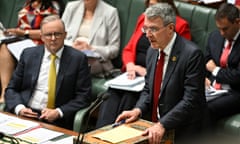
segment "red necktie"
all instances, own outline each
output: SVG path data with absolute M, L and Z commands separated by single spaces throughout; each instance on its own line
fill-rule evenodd
M 157 63 L 155 71 L 154 86 L 154 92 L 153 105 L 152 116 L 152 120 L 153 122 L 157 122 L 158 121 L 157 114 L 158 103 L 160 91 L 162 80 L 163 69 L 164 63 L 164 59 L 165 55 L 163 51 L 161 51 L 160 54 L 160 58 Z
M 235 0 L 235 5 L 240 5 L 240 0 Z
M 232 41 L 228 41 L 228 43 L 226 47 L 224 49 L 220 58 L 220 65 L 223 69 L 224 68 L 227 66 L 228 55 L 229 57 L 231 47 L 232 45 Z M 214 89 L 221 89 L 221 85 L 222 84 L 216 83 L 214 87 L 216 88 Z

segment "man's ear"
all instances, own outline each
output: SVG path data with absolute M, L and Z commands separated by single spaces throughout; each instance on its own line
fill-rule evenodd
M 169 29 L 173 31 L 175 31 L 175 24 L 173 23 L 169 23 L 171 24 L 168 24 Z

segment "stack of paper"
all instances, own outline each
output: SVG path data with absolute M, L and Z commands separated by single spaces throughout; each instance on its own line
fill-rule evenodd
M 18 41 L 10 44 L 8 44 L 8 48 L 10 52 L 14 55 L 14 56 L 18 61 L 20 58 L 20 56 L 24 49 L 28 48 L 29 47 L 33 47 L 37 45 L 33 42 L 33 41 L 29 39 L 25 39 L 25 40 Z
M 26 141 L 33 143 L 42 143 L 50 140 L 59 136 L 63 135 L 63 133 L 58 132 L 54 131 L 44 128 L 39 128 L 32 130 L 26 133 L 21 134 L 16 137 Z
M 128 127 L 124 125 L 120 126 L 119 126 L 115 128 L 114 128 L 111 130 L 100 133 L 94 135 L 93 137 L 98 138 L 102 140 L 107 141 L 113 143 L 118 143 L 135 137 L 140 136 L 141 136 L 142 132 L 142 131 L 129 127 Z
M 217 90 L 213 87 L 211 86 L 205 89 L 206 100 L 209 101 L 214 99 L 218 97 L 223 95 L 224 94 L 228 92 L 228 90 Z
M 145 82 L 144 77 L 137 76 L 134 80 L 128 79 L 127 72 L 126 72 L 117 77 L 108 81 L 104 84 L 106 87 L 110 87 L 112 88 L 125 90 L 134 91 L 141 91 L 143 88 L 145 84 Z
M 0 130 L 0 131 L 6 134 L 13 135 L 14 135 L 21 132 L 28 130 L 32 128 L 38 127 L 39 125 L 40 124 L 32 121 L 30 121 L 21 119 L 9 116 L 6 116 L 4 117 L 8 119 L 3 120 L 1 117 Z

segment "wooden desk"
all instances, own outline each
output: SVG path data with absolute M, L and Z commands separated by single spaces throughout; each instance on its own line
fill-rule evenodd
M 53 125 L 49 124 L 34 120 L 24 117 L 18 116 L 15 115 L 7 112 L 3 112 L 1 111 L 0 113 L 6 114 L 8 115 L 17 117 L 23 119 L 33 121 L 39 123 L 41 127 L 49 129 L 55 131 L 63 133 L 67 135 L 73 136 L 77 136 L 78 134 L 77 132 L 73 131 L 63 128 Z
M 113 128 L 111 127 L 113 126 L 109 125 L 91 132 L 87 133 L 84 138 L 83 143 L 86 144 L 110 144 L 109 142 L 103 141 L 92 136 L 95 134 L 102 132 L 107 131 Z M 125 125 L 129 127 L 130 127 L 143 131 L 147 128 L 153 125 L 153 123 L 151 122 L 140 119 L 140 120 L 137 121 L 132 123 L 127 124 L 123 124 Z M 147 136 L 138 136 L 127 140 L 123 142 L 119 142 L 122 144 L 148 144 L 148 140 Z M 173 143 L 174 136 L 174 132 L 172 131 L 168 132 L 164 135 L 163 142 L 162 140 L 161 144 L 173 144 L 174 142 Z
M 59 132 L 64 134 L 64 135 L 59 136 L 55 138 L 54 137 L 54 141 L 56 140 L 60 140 L 67 137 L 71 138 L 68 136 L 77 136 L 78 134 L 78 133 L 71 130 L 70 130 L 63 128 L 53 125 L 38 121 L 34 120 L 24 117 L 17 116 L 13 114 L 6 112 L 4 112 L 0 111 L 1 114 L 4 114 L 10 116 L 16 117 L 20 119 L 31 121 L 36 123 L 40 125 L 38 126 L 44 128 L 54 131 Z M 0 144 L 6 144 L 4 143 L 8 144 L 12 142 L 10 140 L 14 138 L 14 137 L 10 135 L 6 135 L 5 137 L 4 135 L 4 140 L 2 139 L 0 140 Z M 18 140 L 21 144 L 23 143 L 25 144 L 29 142 Z M 29 129 L 29 133 L 30 132 L 33 130 L 31 129 Z M 16 134 L 20 134 L 19 133 L 21 134 L 22 133 L 20 132 Z M 27 133 L 28 133 L 28 129 L 26 132 Z M 34 129 L 36 128 L 32 128 Z M 23 132 L 25 133 L 25 131 Z

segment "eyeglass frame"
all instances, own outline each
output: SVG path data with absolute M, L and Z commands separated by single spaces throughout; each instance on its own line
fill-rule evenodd
M 166 27 L 171 23 L 173 23 L 171 22 L 169 23 L 168 23 L 164 25 L 161 27 L 153 27 L 155 26 L 151 27 L 147 27 L 143 26 L 141 29 L 143 33 L 147 33 L 148 29 L 150 33 L 155 33 L 162 29 Z
M 47 39 L 51 39 L 53 36 L 57 39 L 61 38 L 64 33 L 60 32 L 55 32 L 51 33 L 47 33 L 42 35 Z

